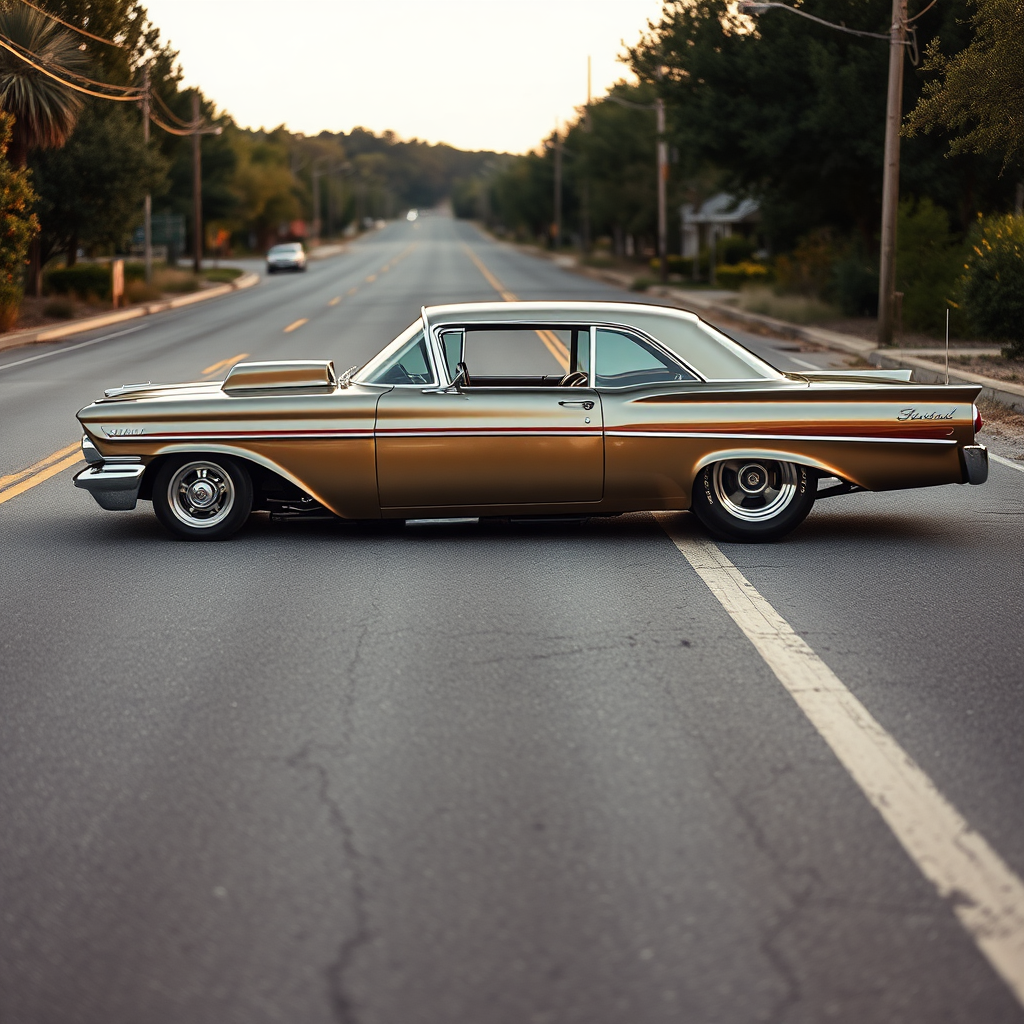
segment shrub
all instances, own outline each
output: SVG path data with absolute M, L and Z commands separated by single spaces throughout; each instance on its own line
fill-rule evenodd
M 866 255 L 859 244 L 855 244 L 833 264 L 831 295 L 838 304 L 844 315 L 877 317 L 878 307 L 879 270 L 875 259 Z
M 716 245 L 717 257 L 721 263 L 729 265 L 737 265 L 749 260 L 752 256 L 756 248 L 754 241 L 739 235 L 730 235 L 718 240 Z
M 111 295 L 111 269 L 109 264 L 87 263 L 78 263 L 73 266 L 57 268 L 47 272 L 44 277 L 44 289 L 47 294 L 60 295 L 76 295 L 83 299 L 92 296 L 103 299 L 109 299 Z
M 73 302 L 69 298 L 63 297 L 51 299 L 43 305 L 43 311 L 44 315 L 51 317 L 63 319 L 70 319 L 74 317 L 75 313 L 75 307 Z
M 900 203 L 898 213 L 896 264 L 896 290 L 904 293 L 903 306 L 903 324 L 912 329 L 939 331 L 944 327 L 946 311 L 949 307 L 963 260 L 960 248 L 950 233 L 948 213 L 925 197 L 916 203 L 909 200 Z
M 154 285 L 163 292 L 182 293 L 194 292 L 200 288 L 200 280 L 193 272 L 172 268 L 167 268 L 154 273 Z
M 774 275 L 780 291 L 820 297 L 826 294 L 832 278 L 832 270 L 836 257 L 836 252 L 829 233 L 825 228 L 805 236 L 801 239 L 792 253 L 776 257 L 773 267 Z
M 650 287 L 653 282 L 648 278 L 644 277 L 637 277 L 630 283 L 630 290 L 637 292 L 645 292 Z
M 958 297 L 971 326 L 981 337 L 1005 343 L 1004 354 L 1011 358 L 1024 356 L 1024 215 L 1007 215 L 979 220 L 970 237 L 970 247 L 958 289 Z
M 152 301 L 160 298 L 161 294 L 160 290 L 152 285 L 147 284 L 144 280 L 130 280 L 126 282 L 125 289 L 126 298 L 129 303 Z
M 716 283 L 722 287 L 739 289 L 746 282 L 759 283 L 767 283 L 770 278 L 769 268 L 763 264 L 747 261 L 733 265 L 720 265 L 716 267 Z
M 693 261 L 692 257 L 684 257 L 677 255 L 670 254 L 667 258 L 668 270 L 670 274 L 679 274 L 686 277 L 691 276 L 693 271 Z M 660 269 L 661 265 L 660 258 L 655 257 L 650 260 L 650 269 L 655 273 L 660 273 Z

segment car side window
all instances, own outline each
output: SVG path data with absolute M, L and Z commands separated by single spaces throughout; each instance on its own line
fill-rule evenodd
M 441 336 L 441 346 L 449 381 L 455 380 L 458 363 L 463 360 L 464 332 L 460 330 L 448 331 L 443 332 Z
M 424 333 L 420 329 L 413 338 L 379 366 L 367 378 L 362 378 L 366 383 L 400 385 L 421 385 L 434 383 Z
M 622 387 L 646 384 L 692 380 L 697 379 L 680 364 L 641 339 L 613 329 L 597 328 L 595 343 L 595 382 L 598 387 Z

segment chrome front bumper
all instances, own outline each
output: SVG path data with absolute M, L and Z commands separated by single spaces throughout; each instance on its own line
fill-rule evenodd
M 98 465 L 94 465 L 83 470 L 74 477 L 74 485 L 90 492 L 100 506 L 107 510 L 133 510 L 136 506 L 142 478 L 146 467 L 137 461 L 122 461 L 115 459 L 109 459 Z
M 987 447 L 983 445 L 969 445 L 960 449 L 964 483 L 975 484 L 985 483 L 988 477 L 989 468 Z

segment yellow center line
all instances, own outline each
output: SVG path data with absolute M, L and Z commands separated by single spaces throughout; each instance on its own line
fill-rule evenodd
M 238 362 L 248 357 L 248 353 L 241 353 L 233 357 L 219 361 L 206 368 L 202 372 L 203 376 L 211 375 L 215 374 L 219 371 L 228 369 Z
M 289 333 L 299 328 L 308 322 L 308 318 L 299 318 L 284 328 L 284 333 Z
M 487 281 L 501 297 L 505 301 L 516 301 L 518 296 L 506 289 L 503 285 L 465 242 L 462 247 L 471 260 Z M 569 352 L 563 342 L 551 330 L 536 330 L 536 334 L 561 366 L 567 371 L 569 370 Z
M 80 451 L 47 465 L 30 475 L 26 476 L 17 483 L 0 490 L 0 504 L 5 502 L 19 495 L 68 468 L 84 461 Z M 41 466 L 49 460 L 43 460 L 35 465 Z M 78 448 L 77 444 L 69 447 Z M 34 465 L 28 472 L 34 470 Z
M 337 296 L 328 301 L 328 306 L 331 307 L 335 306 L 341 302 L 341 296 Z
M 79 444 L 76 442 L 54 453 L 25 469 L 9 475 L 0 476 L 0 493 L 4 493 L 9 488 L 23 480 L 47 468 L 54 462 L 65 458 L 76 451 L 81 459 Z

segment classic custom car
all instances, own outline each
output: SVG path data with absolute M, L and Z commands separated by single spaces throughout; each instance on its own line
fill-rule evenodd
M 978 386 L 912 384 L 909 371 L 781 372 L 689 311 L 644 304 L 599 302 L 513 302 L 433 306 L 367 364 L 339 375 L 328 360 L 236 363 L 223 381 L 118 387 L 79 413 L 88 468 L 74 477 L 106 510 L 133 509 L 138 499 L 150 500 L 161 523 L 181 538 L 220 539 L 235 533 L 254 509 L 291 517 L 311 513 L 352 519 L 583 518 L 637 510 L 691 510 L 712 534 L 731 541 L 769 540 L 789 532 L 806 517 L 815 500 L 845 492 L 984 482 L 988 471 L 987 450 L 976 442 Z

